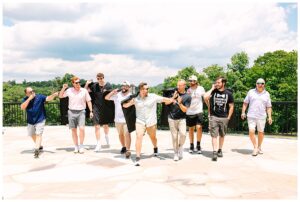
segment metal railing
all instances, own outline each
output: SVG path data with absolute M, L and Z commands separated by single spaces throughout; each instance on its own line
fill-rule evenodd
M 271 126 L 267 124 L 265 130 L 266 134 L 273 134 L 288 135 L 297 136 L 297 101 L 278 101 L 276 102 L 272 102 L 272 112 L 273 123 Z M 12 103 L 3 102 L 3 126 L 26 126 L 26 112 L 20 109 L 20 103 L 16 102 Z M 228 129 L 230 133 L 247 133 L 248 130 L 247 121 L 242 121 L 240 117 L 243 102 L 235 102 L 235 108 L 233 117 L 229 123 L 229 127 Z M 47 116 L 46 125 L 61 125 L 60 102 L 51 102 L 45 104 Z M 158 116 L 158 129 L 168 129 L 168 126 L 165 121 L 161 120 L 162 106 L 163 105 L 159 104 L 157 110 Z M 203 130 L 207 131 L 208 127 L 207 108 L 204 104 L 204 117 Z M 87 119 L 87 125 L 92 125 L 91 120 Z

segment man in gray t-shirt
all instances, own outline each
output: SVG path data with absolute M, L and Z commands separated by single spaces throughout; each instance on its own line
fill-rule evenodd
M 245 113 L 248 106 L 249 105 L 247 116 L 249 132 L 249 136 L 252 142 L 254 149 L 252 155 L 257 157 L 257 154 L 263 154 L 261 149 L 261 145 L 263 141 L 264 135 L 264 129 L 266 121 L 267 115 L 268 113 L 268 122 L 271 126 L 272 122 L 272 116 L 271 118 L 272 111 L 272 107 L 271 102 L 270 95 L 265 89 L 265 83 L 264 79 L 260 78 L 256 81 L 256 88 L 249 90 L 243 104 L 241 117 L 243 120 L 247 117 Z M 258 132 L 258 145 L 255 136 L 255 131 L 256 127 Z

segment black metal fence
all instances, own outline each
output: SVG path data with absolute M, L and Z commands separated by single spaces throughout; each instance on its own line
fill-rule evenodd
M 267 124 L 265 130 L 266 134 L 270 134 L 287 135 L 297 136 L 297 101 L 286 101 L 284 102 L 272 102 L 272 106 L 273 114 L 272 112 L 273 123 L 271 126 Z M 20 109 L 20 103 L 8 103 L 4 102 L 3 105 L 3 126 L 22 126 L 26 125 L 26 112 Z M 247 121 L 241 121 L 240 116 L 243 102 L 235 102 L 235 107 L 234 114 L 229 124 L 229 133 L 247 133 L 248 129 L 247 125 Z M 61 121 L 60 108 L 59 102 L 50 102 L 45 105 L 47 116 L 46 125 L 61 125 Z M 161 118 L 162 109 L 162 105 L 160 103 L 157 108 L 158 118 L 158 129 L 168 129 L 168 127 Z M 207 109 L 204 104 L 204 117 L 203 130 L 207 132 L 208 126 Z M 87 125 L 92 125 L 91 120 L 87 119 Z

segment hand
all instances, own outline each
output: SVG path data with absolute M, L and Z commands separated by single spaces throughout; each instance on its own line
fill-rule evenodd
M 116 94 L 118 93 L 118 89 L 115 89 L 112 91 L 114 96 Z
M 244 113 L 241 114 L 241 118 L 243 121 L 246 117 L 246 114 Z
M 91 110 L 90 115 L 90 119 L 94 118 L 93 117 L 93 112 Z
M 272 123 L 272 118 L 270 117 L 269 116 L 268 121 L 269 125 L 273 124 Z
M 86 83 L 86 85 L 88 85 L 92 83 L 92 80 L 87 80 Z
M 181 104 L 182 103 L 182 99 L 181 96 L 178 96 L 177 100 L 178 104 Z
M 56 97 L 59 95 L 59 92 L 56 92 L 53 94 L 55 98 Z
M 32 100 L 32 98 L 33 100 L 36 95 L 35 92 L 32 92 L 28 99 Z
M 214 90 L 215 88 L 215 84 L 212 84 L 212 88 L 210 89 Z
M 179 92 L 175 91 L 172 98 L 175 99 L 178 97 L 178 93 Z
M 68 88 L 68 84 L 63 84 L 63 88 L 65 89 Z

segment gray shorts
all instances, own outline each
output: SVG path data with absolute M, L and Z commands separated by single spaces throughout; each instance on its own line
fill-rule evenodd
M 86 112 L 84 108 L 84 110 L 70 110 L 69 108 L 68 112 L 68 116 L 69 126 L 70 129 L 75 128 L 82 126 L 85 126 L 85 116 Z
M 222 118 L 213 116 L 210 116 L 209 119 L 209 123 L 210 133 L 212 137 L 217 137 L 219 134 L 222 138 L 223 137 L 226 135 L 228 123 L 230 121 L 226 118 Z
M 46 120 L 43 120 L 42 122 L 34 124 L 35 125 L 28 124 L 27 128 L 28 132 L 28 136 L 37 135 L 41 136 L 43 133 Z

